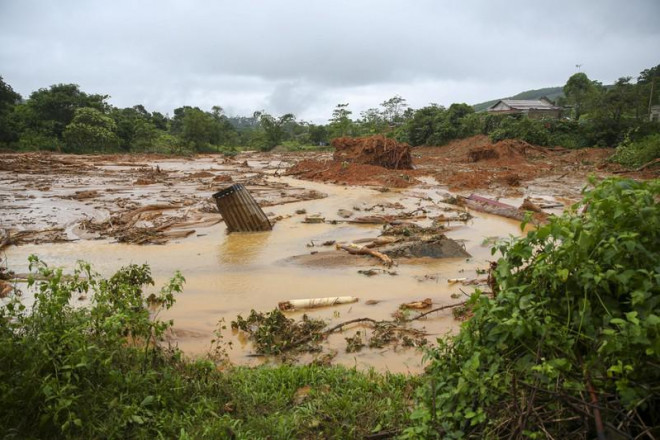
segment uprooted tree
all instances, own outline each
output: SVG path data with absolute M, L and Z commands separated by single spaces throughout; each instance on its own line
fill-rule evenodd
M 381 135 L 357 138 L 343 137 L 333 139 L 331 143 L 335 150 L 333 157 L 334 161 L 355 163 L 362 164 L 375 165 L 391 169 L 412 169 L 411 147 L 405 143 L 400 143 L 392 139 L 387 138 Z

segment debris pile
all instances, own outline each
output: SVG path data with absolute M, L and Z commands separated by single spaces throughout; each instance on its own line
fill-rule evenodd
M 411 172 L 404 173 L 398 170 L 393 170 L 387 169 L 381 166 L 374 165 L 324 160 L 307 159 L 301 161 L 287 170 L 284 174 L 290 176 L 305 179 L 339 184 L 360 185 L 366 185 L 379 187 L 396 188 L 405 188 L 417 183 Z
M 331 144 L 335 149 L 333 159 L 338 162 L 345 162 L 380 166 L 389 169 L 412 169 L 411 146 L 405 143 L 400 143 L 392 139 L 387 138 L 381 135 L 376 136 L 355 138 L 349 137 L 342 137 L 333 139 Z
M 543 147 L 535 146 L 524 141 L 515 139 L 505 139 L 494 144 L 482 146 L 470 149 L 467 153 L 467 162 L 473 163 L 485 160 L 500 159 L 522 161 L 529 159 L 538 159 L 547 157 L 551 152 L 551 150 Z
M 590 171 L 611 168 L 607 160 L 614 150 L 605 148 L 597 148 L 573 150 L 557 147 L 542 147 L 517 139 L 506 139 L 493 143 L 486 135 L 478 135 L 467 138 L 454 140 L 441 147 L 417 147 L 413 150 L 416 162 L 415 176 L 432 175 L 437 181 L 447 185 L 451 191 L 485 188 L 492 189 L 498 187 L 512 194 L 520 195 L 520 189 L 532 180 L 552 176 L 565 176 L 580 171 Z
M 80 229 L 91 234 L 96 234 L 98 238 L 114 238 L 119 242 L 137 244 L 163 244 L 172 239 L 187 237 L 196 231 L 191 227 L 205 227 L 214 225 L 222 220 L 215 214 L 205 214 L 188 210 L 183 216 L 169 216 L 163 215 L 164 211 L 180 209 L 182 205 L 172 204 L 150 204 L 120 214 L 114 215 L 103 221 L 97 221 L 93 219 L 86 219 L 77 224 Z

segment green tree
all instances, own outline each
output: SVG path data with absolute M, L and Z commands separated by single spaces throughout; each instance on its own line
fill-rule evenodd
M 83 107 L 75 110 L 75 115 L 72 121 L 66 128 L 63 134 L 64 140 L 71 151 L 78 152 L 106 152 L 115 148 L 119 145 L 119 139 L 115 133 L 116 125 L 113 119 L 94 108 Z
M 351 129 L 353 125 L 353 121 L 349 118 L 352 113 L 348 108 L 349 103 L 337 104 L 336 108 L 333 111 L 329 126 L 331 138 L 345 136 L 351 134 Z
M 308 127 L 309 133 L 309 141 L 315 145 L 320 145 L 327 144 L 329 140 L 328 139 L 328 131 L 325 125 L 318 125 L 310 124 L 309 129 Z
M 432 104 L 432 105 L 418 109 L 414 113 L 412 117 L 408 122 L 406 127 L 408 132 L 408 139 L 411 145 L 416 146 L 425 145 L 429 144 L 429 141 L 433 135 L 436 128 L 437 122 L 442 120 L 446 111 L 445 107 Z
M 214 122 L 211 138 L 211 143 L 218 146 L 222 145 L 229 146 L 236 142 L 238 137 L 235 129 L 225 114 L 221 106 L 213 106 L 211 114 Z
M 136 151 L 148 151 L 154 147 L 158 138 L 165 133 L 161 130 L 158 130 L 154 124 L 150 121 L 141 119 L 136 122 L 134 129 L 133 137 L 131 145 L 131 150 Z
M 405 124 L 404 129 L 407 135 L 407 139 L 413 146 L 424 145 L 442 145 L 453 139 L 462 138 L 476 134 L 479 130 L 480 126 L 479 120 L 471 116 L 474 114 L 474 109 L 470 106 L 464 103 L 455 103 L 450 106 L 449 109 L 433 104 L 415 111 L 412 116 Z
M 613 147 L 622 142 L 628 133 L 641 127 L 648 117 L 646 111 L 645 97 L 640 92 L 640 85 L 632 84 L 630 77 L 621 77 L 611 86 L 598 95 L 588 116 L 587 134 L 590 139 L 592 145 Z
M 637 116 L 635 110 L 637 106 L 637 96 L 634 85 L 631 82 L 632 77 L 622 77 L 617 80 L 614 85 L 603 94 L 597 110 L 604 111 L 611 120 L 618 124 L 626 117 L 633 117 Z
M 95 94 L 89 95 L 80 90 L 79 86 L 75 84 L 56 84 L 47 89 L 43 88 L 32 93 L 26 103 L 29 110 L 29 120 L 27 121 L 29 128 L 38 131 L 46 136 L 51 136 L 61 140 L 65 128 L 72 122 L 77 110 L 81 108 L 93 108 L 104 114 L 109 109 L 106 103 L 108 96 Z
M 0 143 L 16 142 L 19 138 L 19 131 L 15 119 L 11 117 L 14 107 L 21 103 L 21 95 L 15 92 L 9 84 L 5 83 L 2 77 L 0 75 Z
M 120 140 L 120 147 L 125 150 L 128 151 L 133 148 L 135 141 L 137 126 L 143 126 L 150 121 L 150 115 L 140 104 L 133 107 L 121 109 L 113 108 L 110 113 L 116 125 L 116 132 Z
M 382 115 L 384 119 L 388 124 L 393 125 L 400 125 L 403 121 L 403 115 L 405 111 L 408 106 L 405 99 L 398 95 L 395 96 L 385 101 L 380 104 L 383 109 Z
M 169 127 L 169 121 L 168 117 L 159 112 L 155 111 L 151 113 L 151 121 L 158 130 L 168 131 Z
M 383 133 L 387 129 L 388 123 L 381 112 L 376 108 L 370 108 L 360 113 L 361 118 L 358 121 L 360 135 L 371 135 Z
M 21 95 L 13 90 L 11 86 L 4 81 L 2 76 L 0 76 L 0 114 L 11 110 L 13 107 L 21 102 Z
M 267 151 L 281 144 L 286 134 L 285 128 L 288 123 L 295 121 L 295 116 L 289 113 L 281 116 L 278 118 L 272 116 L 264 112 L 255 112 L 254 116 L 258 119 L 265 136 L 264 137 L 265 142 L 262 146 L 261 149 Z
M 574 119 L 579 120 L 582 115 L 589 109 L 589 105 L 593 100 L 599 89 L 598 84 L 590 80 L 584 72 L 578 72 L 570 77 L 563 89 L 567 104 L 572 105 L 573 107 L 573 115 Z
M 212 146 L 226 145 L 235 141 L 239 138 L 236 130 L 229 119 L 223 113 L 222 107 L 214 106 L 211 112 L 206 112 L 196 107 L 184 106 L 174 110 L 174 115 L 170 122 L 170 133 L 178 137 L 185 143 L 196 151 L 201 151 L 208 149 Z
M 188 143 L 195 151 L 202 151 L 205 147 L 211 143 L 214 132 L 214 120 L 211 115 L 197 108 L 191 108 L 186 110 L 182 119 L 181 138 L 184 142 Z
M 640 94 L 643 98 L 646 104 L 646 114 L 649 115 L 652 105 L 656 105 L 660 103 L 660 64 L 657 66 L 643 70 L 638 77 L 637 84 Z

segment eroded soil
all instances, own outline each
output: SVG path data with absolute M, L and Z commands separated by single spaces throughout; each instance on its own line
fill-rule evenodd
M 177 269 L 186 277 L 185 291 L 165 317 L 176 321 L 171 341 L 193 356 L 207 353 L 220 319 L 227 324 L 241 314 L 246 317 L 252 309 L 264 312 L 275 309 L 280 301 L 350 295 L 360 298 L 356 303 L 306 311 L 312 317 L 325 320 L 330 326 L 356 318 L 391 320 L 402 313 L 418 313 L 400 309 L 400 304 L 420 304 L 428 309 L 463 301 L 475 286 L 488 291 L 485 272 L 491 260 L 490 245 L 497 239 L 521 234 L 518 221 L 446 203 L 474 193 L 517 207 L 526 199 L 547 214 L 559 214 L 565 206 L 578 200 L 588 175 L 606 176 L 618 170 L 605 162 L 611 151 L 546 149 L 510 140 L 493 145 L 484 137 L 475 137 L 442 147 L 413 148 L 413 170 L 390 170 L 376 166 L 332 162 L 330 153 L 243 153 L 234 158 L 206 155 L 183 159 L 161 156 L 76 156 L 49 154 L 0 154 L 0 240 L 9 268 L 18 274 L 27 272 L 27 256 L 37 254 L 50 264 L 71 268 L 79 258 L 89 261 L 105 276 L 130 263 L 149 263 L 157 280 L 162 283 Z M 420 351 L 393 343 L 383 348 L 346 352 L 347 343 L 369 339 L 370 333 L 358 323 L 329 336 L 321 353 L 302 356 L 300 362 L 322 359 L 351 366 L 370 366 L 389 371 L 421 371 Z M 210 195 L 233 183 L 244 183 L 275 225 L 272 232 L 228 235 Z M 449 308 L 409 324 L 411 329 L 425 332 L 430 343 L 459 325 Z M 230 360 L 244 365 L 264 362 L 242 335 L 223 330 L 224 341 L 234 343 L 228 350 Z M 389 253 L 395 264 L 388 267 L 377 256 L 350 254 L 347 250 L 370 245 L 376 240 L 373 250 L 400 249 Z M 445 236 L 471 256 L 453 253 L 453 258 L 438 258 L 428 243 L 444 243 Z M 286 312 L 289 317 L 300 318 L 304 312 Z M 25 285 L 14 279 L 13 287 L 25 290 Z M 409 246 L 405 240 L 428 240 Z

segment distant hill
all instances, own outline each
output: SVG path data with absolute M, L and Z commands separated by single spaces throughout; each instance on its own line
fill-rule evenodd
M 549 87 L 545 88 L 525 91 L 513 96 L 498 99 L 480 103 L 473 105 L 473 107 L 477 112 L 486 110 L 489 107 L 496 103 L 501 99 L 518 99 L 523 100 L 530 99 L 538 99 L 544 96 L 553 101 L 562 96 L 563 96 L 563 87 Z

